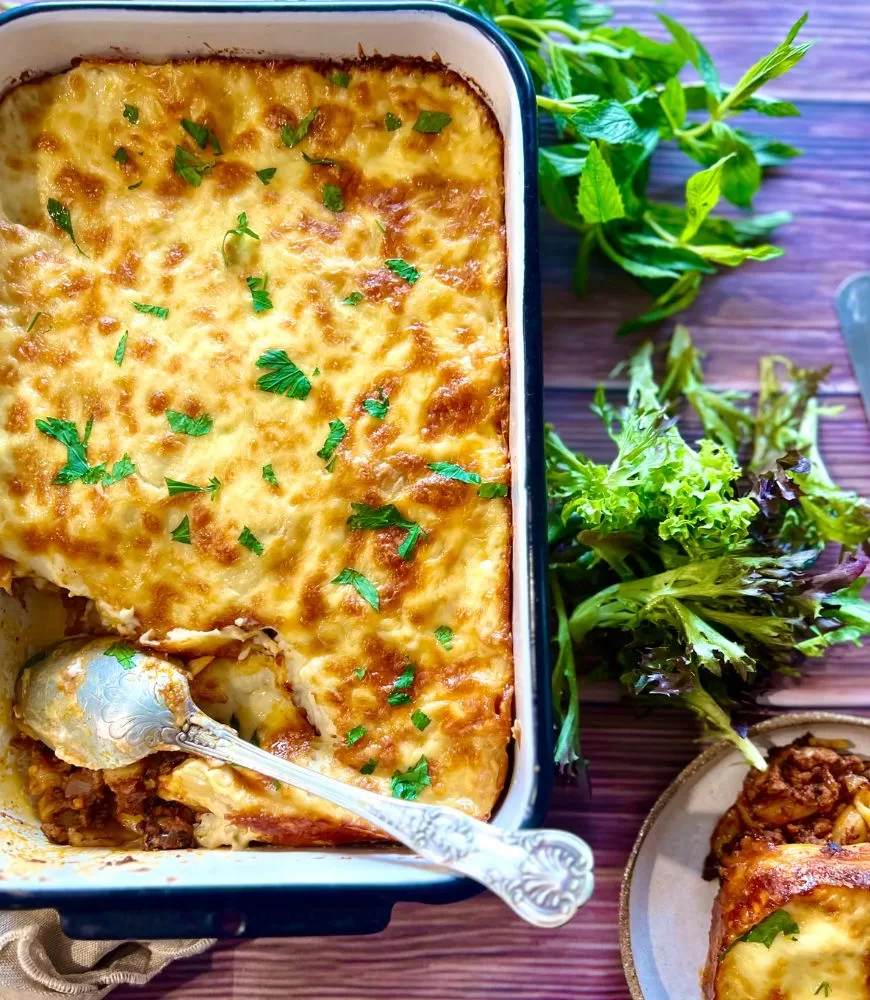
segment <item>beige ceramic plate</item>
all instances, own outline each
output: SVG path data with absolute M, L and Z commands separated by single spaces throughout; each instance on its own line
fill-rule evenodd
M 681 772 L 656 803 L 640 831 L 627 864 L 620 895 L 620 937 L 623 966 L 633 1000 L 700 1000 L 700 977 L 706 958 L 711 911 L 718 884 L 704 881 L 700 873 L 709 848 L 709 840 L 718 818 L 735 800 L 748 768 L 741 754 L 728 744 L 720 743 L 710 747 Z M 870 719 L 824 712 L 785 714 L 754 727 L 749 733 L 762 749 L 784 744 L 809 731 L 818 737 L 848 739 L 859 753 L 870 756 Z

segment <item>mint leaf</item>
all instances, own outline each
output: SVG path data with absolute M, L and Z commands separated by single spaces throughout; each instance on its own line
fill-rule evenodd
M 448 626 L 441 625 L 434 630 L 434 634 L 436 639 L 446 650 L 451 651 L 454 638 L 454 634 L 452 629 Z
M 259 242 L 260 238 L 249 226 L 246 213 L 242 212 L 237 217 L 237 224 L 235 228 L 228 229 L 224 235 L 221 247 L 221 253 L 225 266 L 229 266 L 229 261 L 226 252 L 225 247 L 227 239 L 232 236 L 242 237 L 247 236 Z M 263 287 L 265 288 L 265 278 Z M 250 288 L 250 279 L 248 279 L 249 283 Z
M 570 124 L 587 139 L 596 139 L 611 145 L 641 142 L 641 134 L 634 120 L 622 104 L 615 100 L 602 100 L 586 106 L 579 106 L 569 117 Z
M 428 727 L 432 720 L 427 714 L 418 709 L 412 713 L 411 720 L 415 727 L 422 732 Z
M 770 950 L 776 937 L 781 933 L 788 936 L 793 936 L 800 933 L 800 928 L 788 912 L 782 908 L 774 911 L 744 934 L 736 939 L 734 943 L 742 942 L 751 943 L 760 943 Z
M 133 302 L 132 305 L 137 312 L 149 315 L 153 315 L 161 319 L 167 319 L 169 314 L 169 309 L 161 306 Z
M 121 642 L 118 642 L 111 645 L 103 651 L 103 655 L 115 658 L 124 670 L 130 670 L 135 666 L 134 659 L 138 651 L 134 648 Z
M 71 241 L 80 254 L 87 256 L 78 243 L 75 236 L 73 226 L 69 209 L 59 201 L 50 197 L 47 202 L 47 211 L 49 216 L 56 226 L 68 235 Z
M 436 134 L 441 132 L 452 121 L 451 116 L 443 112 L 423 110 L 419 112 L 418 116 L 413 127 L 415 131 L 426 134 Z
M 356 307 L 364 298 L 363 294 L 355 290 L 342 300 L 342 304 Z
M 350 568 L 345 568 L 331 582 L 335 584 L 352 586 L 356 591 L 375 611 L 379 611 L 380 605 L 378 592 L 375 586 L 362 574 Z
M 206 145 L 210 144 L 215 155 L 218 156 L 222 155 L 222 150 L 219 142 L 215 134 L 210 127 L 201 124 L 187 119 L 182 119 L 181 124 L 183 128 L 193 139 L 200 148 L 204 150 Z
M 172 540 L 186 544 L 191 544 L 189 516 L 185 515 L 183 519 L 171 533 Z
M 325 207 L 334 213 L 338 213 L 344 211 L 345 205 L 341 188 L 335 185 L 328 184 L 324 184 L 322 188 L 322 200 Z
M 412 285 L 416 283 L 420 276 L 419 272 L 412 266 L 402 259 L 389 259 L 384 262 L 387 268 L 401 278 L 402 278 Z
M 402 122 L 400 118 L 391 112 L 389 112 L 385 115 L 384 122 L 384 126 L 387 131 L 394 131 L 400 129 L 402 126 Z
M 125 331 L 118 344 L 114 356 L 114 361 L 119 367 L 122 365 L 125 355 L 128 336 L 128 331 Z
M 288 125 L 283 126 L 281 132 L 281 138 L 284 145 L 293 148 L 307 136 L 309 128 L 319 112 L 319 108 L 315 107 L 310 110 L 306 116 L 301 119 L 295 128 Z
M 478 485 L 482 482 L 479 474 L 466 470 L 460 466 L 453 463 L 443 462 L 436 462 L 428 465 L 427 467 L 435 472 L 439 475 L 445 478 L 471 484 Z
M 370 398 L 363 401 L 363 408 L 369 415 L 376 419 L 381 420 L 385 419 L 389 409 L 389 399 L 379 388 L 378 393 L 378 399 Z
M 685 244 L 693 238 L 710 212 L 719 200 L 721 192 L 721 176 L 725 164 L 733 154 L 719 160 L 710 167 L 691 176 L 686 185 L 686 202 L 687 220 L 679 239 Z
M 426 787 L 430 786 L 431 782 L 428 767 L 428 762 L 425 756 L 421 756 L 415 765 L 404 772 L 396 771 L 391 780 L 392 795 L 397 798 L 409 801 L 415 801 Z
M 271 168 L 266 168 L 256 171 L 256 175 L 263 185 L 268 185 L 275 175 L 277 171 L 277 167 L 269 167 Z
M 718 102 L 722 96 L 722 88 L 716 68 L 708 52 L 697 38 L 678 22 L 663 13 L 656 15 L 671 34 L 676 44 L 698 71 L 706 90 L 713 99 Z
M 375 770 L 379 763 L 378 759 L 370 758 L 359 770 L 360 774 L 368 775 L 374 773 Z
M 272 465 L 269 464 L 262 467 L 262 478 L 270 484 L 277 487 L 279 485 L 275 474 Z
M 132 124 L 138 124 L 139 120 L 139 108 L 136 106 L 128 103 L 124 103 L 124 108 L 122 114 L 125 119 Z
M 169 496 L 173 496 L 186 493 L 196 493 L 203 492 L 210 493 L 212 501 L 216 499 L 222 485 L 216 477 L 211 477 L 208 486 L 204 487 L 172 479 L 167 477 L 165 480 Z
M 509 492 L 508 485 L 500 483 L 482 483 L 478 490 L 478 496 L 487 499 L 508 497 Z
M 673 132 L 678 132 L 685 122 L 687 109 L 685 94 L 682 86 L 678 79 L 674 77 L 668 80 L 663 91 L 658 97 L 659 103 Z
M 421 536 L 425 537 L 425 533 L 419 524 L 405 519 L 393 504 L 374 507 L 364 503 L 352 503 L 353 514 L 349 516 L 346 523 L 352 531 L 363 530 L 380 530 L 396 526 L 407 531 L 407 535 L 398 549 L 398 554 L 406 561 L 412 561 L 415 548 Z
M 258 388 L 264 391 L 286 396 L 293 399 L 306 400 L 312 385 L 304 373 L 289 358 L 285 351 L 278 349 L 270 349 L 258 358 L 255 366 L 272 370 L 260 377 L 256 384 Z
M 204 414 L 195 418 L 179 411 L 167 410 L 166 415 L 169 425 L 174 432 L 196 437 L 206 435 L 211 431 L 213 424 L 212 418 Z
M 199 156 L 179 145 L 176 148 L 173 164 L 173 171 L 192 187 L 200 187 L 203 175 L 213 168 L 214 164 L 203 161 Z
M 367 730 L 365 726 L 360 725 L 350 730 L 346 735 L 346 744 L 349 748 L 361 740 L 366 734 Z
M 405 539 L 400 545 L 397 551 L 399 555 L 404 561 L 409 562 L 413 560 L 415 548 L 421 536 L 426 536 L 419 524 L 415 523 L 411 526 Z
M 339 443 L 344 439 L 348 432 L 346 425 L 339 418 L 329 422 L 329 433 L 324 444 L 317 453 L 318 457 L 325 461 L 329 461 L 332 457 Z
M 246 278 L 246 283 L 251 293 L 254 312 L 258 314 L 272 309 L 273 305 L 267 288 L 268 276 L 264 274 L 263 278 L 251 276 Z
M 578 190 L 577 203 L 577 210 L 588 223 L 604 223 L 624 217 L 625 213 L 622 197 L 610 167 L 601 153 L 598 143 L 591 142 Z
M 244 526 L 238 538 L 239 543 L 244 547 L 257 555 L 258 557 L 263 555 L 263 546 L 253 533 L 247 526 Z

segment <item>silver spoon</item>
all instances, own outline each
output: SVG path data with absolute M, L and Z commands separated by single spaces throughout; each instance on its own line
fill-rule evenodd
M 564 925 L 589 898 L 594 885 L 592 853 L 585 841 L 567 832 L 555 830 L 506 831 L 474 819 L 453 808 L 391 798 L 350 785 L 272 755 L 241 739 L 233 730 L 198 711 L 190 696 L 187 678 L 175 661 L 138 650 L 115 639 L 85 637 L 64 641 L 25 665 L 17 680 L 15 714 L 21 728 L 53 749 L 59 758 L 73 765 L 96 769 L 126 766 L 160 750 L 181 750 L 248 769 L 319 796 L 371 822 L 427 860 L 473 878 L 503 899 L 521 918 L 538 927 L 553 928 Z

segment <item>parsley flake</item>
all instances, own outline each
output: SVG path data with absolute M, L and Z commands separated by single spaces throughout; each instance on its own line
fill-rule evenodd
M 416 665 L 410 662 L 405 668 L 402 673 L 395 681 L 387 700 L 391 706 L 398 706 L 406 704 L 410 702 L 412 697 L 409 690 L 413 685 L 416 674 Z
M 123 146 L 119 146 L 113 155 L 113 159 L 120 164 L 126 164 L 130 158 L 127 149 Z
M 264 548 L 262 544 L 247 526 L 244 526 L 238 538 L 239 543 L 244 547 L 256 554 L 258 557 L 263 555 Z
M 335 584 L 352 586 L 356 591 L 375 611 L 379 611 L 380 606 L 379 595 L 375 586 L 361 573 L 350 568 L 344 568 L 337 577 L 330 582 Z
M 78 243 L 76 239 L 69 209 L 59 201 L 50 197 L 47 202 L 47 211 L 49 216 L 56 226 L 69 236 L 73 244 L 81 255 L 87 256 Z
M 289 358 L 285 351 L 278 349 L 271 349 L 263 354 L 256 362 L 257 368 L 273 369 L 258 379 L 256 385 L 261 390 L 302 400 L 306 399 L 311 389 L 311 383 L 302 371 Z
M 389 259 L 385 261 L 385 266 L 399 277 L 405 280 L 411 285 L 415 284 L 419 278 L 420 274 L 417 269 L 402 259 Z
M 167 477 L 165 481 L 169 495 L 170 496 L 186 493 L 196 493 L 205 492 L 211 494 L 212 501 L 215 500 L 221 488 L 221 482 L 215 477 L 210 477 L 209 485 L 204 487 L 175 480 Z
M 107 472 L 103 463 L 90 467 L 87 456 L 87 447 L 93 424 L 93 418 L 88 420 L 84 433 L 80 439 L 75 423 L 57 418 L 51 417 L 46 419 L 37 419 L 35 423 L 40 432 L 62 444 L 67 450 L 67 461 L 58 472 L 52 482 L 58 485 L 67 485 L 78 480 L 90 485 L 102 483 L 108 487 L 134 473 L 135 467 L 127 454 L 122 459 L 115 463 L 111 473 Z
M 147 315 L 153 315 L 164 320 L 168 318 L 169 313 L 169 309 L 165 307 L 155 305 L 132 302 L 133 306 L 136 311 Z
M 801 930 L 789 913 L 782 908 L 774 911 L 744 934 L 737 938 L 734 943 L 742 942 L 763 944 L 767 949 L 771 948 L 776 937 L 781 933 L 788 936 L 797 935 Z
M 362 503 L 351 503 L 354 512 L 346 521 L 352 531 L 363 530 L 379 530 L 392 527 L 402 528 L 408 532 L 397 552 L 404 561 L 412 561 L 415 547 L 421 536 L 425 537 L 425 533 L 419 524 L 405 519 L 393 504 L 375 507 Z
M 138 189 L 142 185 L 143 181 L 141 180 L 137 182 L 128 186 L 127 190 L 130 191 Z
M 271 168 L 266 168 L 256 171 L 256 175 L 263 185 L 268 185 L 275 175 L 277 171 L 277 167 L 269 167 Z
M 212 418 L 204 414 L 195 418 L 181 412 L 173 410 L 166 410 L 166 417 L 173 432 L 180 433 L 195 437 L 204 436 L 211 431 L 213 424 Z
M 103 472 L 102 477 L 102 482 L 104 486 L 110 486 L 134 474 L 136 467 L 126 452 L 121 459 L 113 464 L 111 473 Z
M 229 260 L 226 253 L 225 246 L 227 239 L 231 236 L 235 236 L 239 237 L 248 236 L 259 242 L 260 238 L 249 226 L 246 213 L 242 212 L 237 217 L 237 224 L 235 228 L 228 229 L 224 235 L 221 247 L 221 253 L 225 266 L 229 266 Z
M 367 732 L 366 727 L 360 725 L 349 731 L 346 735 L 346 743 L 348 747 L 352 746 L 363 738 Z
M 508 485 L 501 483 L 482 483 L 478 490 L 478 496 L 487 499 L 508 497 Z
M 194 187 L 199 187 L 202 182 L 202 176 L 213 168 L 214 164 L 203 161 L 199 156 L 178 144 L 176 148 L 173 164 L 174 172 L 188 184 Z
M 344 211 L 345 205 L 341 188 L 335 185 L 328 184 L 324 184 L 322 188 L 322 200 L 325 207 L 334 213 L 338 213 Z
M 428 767 L 428 762 L 425 756 L 421 756 L 415 765 L 404 772 L 396 771 L 391 780 L 392 796 L 409 801 L 415 801 L 426 787 L 430 786 L 431 782 Z
M 33 317 L 26 329 L 26 333 L 30 333 L 35 327 L 40 318 L 46 314 L 40 311 L 33 316 Z
M 288 147 L 293 148 L 306 137 L 310 126 L 319 112 L 319 108 L 315 107 L 310 110 L 306 116 L 299 121 L 298 125 L 294 128 L 288 125 L 283 126 L 281 132 L 281 138 L 284 145 Z
M 830 997 L 832 990 L 830 984 L 826 981 L 822 981 L 814 992 L 814 996 L 819 996 Z
M 470 484 L 481 485 L 481 478 L 479 474 L 465 470 L 460 466 L 453 463 L 443 462 L 432 463 L 426 466 L 441 476 L 448 479 L 455 480 Z
M 402 120 L 397 116 L 391 112 L 388 112 L 385 116 L 384 121 L 385 129 L 388 131 L 395 131 L 401 128 L 402 124 Z
M 171 537 L 174 541 L 186 544 L 191 544 L 190 527 L 189 516 L 185 515 L 183 519 L 171 533 Z
M 388 230 L 388 228 L 385 223 L 378 219 L 376 219 L 375 222 L 376 224 L 383 233 L 386 234 Z
M 454 638 L 453 630 L 449 626 L 443 625 L 437 627 L 434 631 L 435 638 L 446 650 L 451 651 Z
M 195 141 L 199 148 L 203 150 L 210 144 L 215 155 L 218 156 L 222 155 L 222 149 L 216 135 L 210 127 L 201 124 L 187 119 L 182 119 L 180 123 L 185 132 Z
M 427 714 L 418 709 L 412 713 L 411 720 L 415 727 L 422 732 L 429 726 L 432 720 Z
M 415 131 L 426 134 L 433 134 L 440 133 L 452 120 L 451 116 L 443 112 L 423 110 L 419 112 L 418 117 L 413 127 Z
M 363 667 L 361 668 L 356 668 L 353 672 L 355 677 L 359 680 L 365 679 L 367 668 Z
M 345 424 L 339 418 L 329 422 L 329 433 L 324 444 L 321 449 L 317 452 L 317 456 L 325 461 L 329 461 L 332 457 L 339 443 L 344 439 L 348 432 Z
M 128 337 L 128 331 L 125 331 L 118 344 L 114 356 L 114 362 L 120 367 L 122 364 L 125 356 Z
M 114 643 L 103 651 L 103 655 L 115 658 L 124 670 L 131 670 L 134 666 L 134 660 L 137 650 L 126 644 L 122 643 Z
M 268 275 L 264 274 L 262 278 L 250 276 L 246 278 L 246 283 L 252 295 L 252 302 L 255 314 L 270 310 L 274 307 L 267 289 Z
M 128 103 L 124 103 L 123 116 L 127 121 L 134 125 L 139 123 L 139 108 L 136 106 Z
M 379 399 L 369 398 L 363 401 L 363 408 L 369 415 L 376 419 L 381 420 L 385 419 L 389 409 L 389 398 L 384 394 L 383 390 L 378 389 Z
M 269 464 L 262 467 L 262 478 L 267 482 L 276 487 L 279 485 L 275 473 L 271 464 Z
M 309 156 L 306 152 L 302 151 L 302 157 L 308 164 L 313 165 L 333 167 L 341 167 L 340 161 L 328 158 L 317 158 Z
M 345 71 L 337 71 L 328 76 L 329 81 L 341 88 L 347 88 L 350 81 L 350 74 Z
M 379 762 L 379 759 L 370 758 L 359 770 L 359 774 L 369 775 L 373 773 L 377 767 Z
M 356 307 L 364 298 L 363 294 L 355 290 L 342 300 L 342 304 Z

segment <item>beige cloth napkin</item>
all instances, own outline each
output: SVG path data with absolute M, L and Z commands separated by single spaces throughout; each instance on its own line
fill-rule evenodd
M 139 941 L 73 941 L 62 932 L 56 910 L 39 910 L 0 912 L 0 1000 L 52 1000 L 59 997 L 76 997 L 85 1000 L 99 1000 L 120 984 L 145 984 L 174 960 L 200 954 L 214 944 L 214 939 Z

